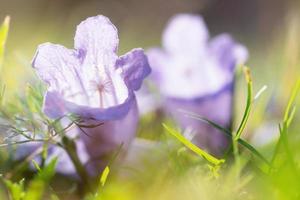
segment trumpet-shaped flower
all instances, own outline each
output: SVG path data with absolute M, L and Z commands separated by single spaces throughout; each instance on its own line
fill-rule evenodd
M 104 156 L 94 153 L 107 152 L 124 142 L 125 146 L 130 142 L 134 135 L 138 116 L 136 112 L 136 102 L 134 92 L 140 88 L 143 80 L 151 71 L 147 58 L 141 48 L 134 49 L 122 56 L 118 57 L 117 52 L 119 40 L 116 27 L 111 23 L 109 19 L 103 16 L 91 17 L 80 23 L 77 27 L 74 42 L 74 49 L 68 49 L 60 45 L 48 43 L 43 44 L 39 46 L 32 62 L 32 65 L 41 79 L 48 84 L 48 90 L 45 95 L 43 108 L 46 115 L 52 118 L 58 118 L 68 114 L 73 114 L 78 116 L 84 120 L 87 124 L 103 122 L 102 126 L 91 128 L 84 128 L 84 131 L 88 137 L 83 136 L 87 150 L 91 157 L 94 158 Z M 116 126 L 121 124 L 127 127 Z
M 111 23 L 109 19 L 103 16 L 96 16 L 87 19 L 78 25 L 75 37 L 75 49 L 68 49 L 60 45 L 48 43 L 40 45 L 32 62 L 33 67 L 35 68 L 40 78 L 48 84 L 49 88 L 45 96 L 44 111 L 49 117 L 57 118 L 69 113 L 75 114 L 83 118 L 88 118 L 98 120 L 110 120 L 122 117 L 126 115 L 130 108 L 131 102 L 134 98 L 133 92 L 139 89 L 143 80 L 150 72 L 150 68 L 148 64 L 147 59 L 142 49 L 135 49 L 120 57 L 117 56 L 118 40 L 117 28 Z
M 159 87 L 161 93 L 165 98 L 165 104 L 164 108 L 185 128 L 190 127 L 197 132 L 194 139 L 194 142 L 205 148 L 214 149 L 219 149 L 219 143 L 224 143 L 224 139 L 218 139 L 223 137 L 218 133 L 200 122 L 188 118 L 178 111 L 178 109 L 190 111 L 210 119 L 225 126 L 229 126 L 231 119 L 231 106 L 233 87 L 235 66 L 246 61 L 248 54 L 246 48 L 236 42 L 227 34 L 222 34 L 209 40 L 209 33 L 201 16 L 188 14 L 178 14 L 170 20 L 163 34 L 162 43 L 163 48 L 153 48 L 148 51 L 148 56 L 153 72 L 152 78 Z

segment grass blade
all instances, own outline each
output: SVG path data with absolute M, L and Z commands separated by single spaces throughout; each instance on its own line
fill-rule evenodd
M 236 140 L 238 140 L 240 137 L 245 127 L 249 117 L 252 105 L 252 96 L 253 90 L 251 76 L 249 68 L 245 67 L 244 70 L 245 75 L 247 83 L 247 99 L 246 106 L 242 120 L 236 132 L 235 139 Z
M 294 166 L 294 160 L 292 152 L 289 149 L 288 140 L 287 142 L 288 129 L 294 117 L 296 111 L 296 107 L 292 105 L 295 103 L 295 100 L 298 95 L 300 91 L 300 79 L 298 79 L 295 86 L 292 91 L 286 108 L 284 114 L 283 122 L 283 126 L 282 127 L 279 123 L 279 127 L 280 137 L 276 145 L 274 153 L 272 157 L 271 164 L 274 169 L 275 161 L 277 158 L 280 151 L 282 145 L 284 145 L 285 150 L 287 154 L 287 156 L 291 164 Z
M 190 117 L 194 119 L 199 120 L 210 125 L 215 128 L 219 130 L 221 133 L 230 138 L 232 138 L 232 134 L 231 131 L 225 128 L 206 118 L 191 112 L 185 111 L 182 110 L 182 112 L 186 113 L 188 117 Z M 269 166 L 271 165 L 269 161 L 258 151 L 250 144 L 244 140 L 240 138 L 237 141 L 239 144 L 243 146 L 247 149 L 253 154 L 259 158 Z
M 103 187 L 105 184 L 110 171 L 109 167 L 107 166 L 106 166 L 101 175 L 100 180 L 100 185 Z
M 167 131 L 168 132 L 176 138 L 183 144 L 192 151 L 198 155 L 202 157 L 208 161 L 209 162 L 215 165 L 220 165 L 220 164 L 225 162 L 225 160 L 223 159 L 218 159 L 215 157 L 206 152 L 198 147 L 188 140 L 181 134 L 175 130 L 171 128 L 165 124 L 163 122 L 163 126 Z
M 1 66 L 3 61 L 3 57 L 4 51 L 5 46 L 8 34 L 9 28 L 10 17 L 8 16 L 7 16 L 4 21 L 2 25 L 0 27 L 0 68 Z
M 284 117 L 284 121 L 288 121 L 289 120 L 290 112 L 292 106 L 299 92 L 300 88 L 300 79 L 299 79 L 296 84 L 293 90 L 292 89 L 292 93 L 290 99 L 289 99 L 287 107 L 285 111 Z

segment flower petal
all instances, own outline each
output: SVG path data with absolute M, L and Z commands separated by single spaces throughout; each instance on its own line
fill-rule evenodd
M 44 99 L 43 112 L 49 117 L 55 119 L 62 117 L 67 113 L 71 113 L 80 117 L 84 119 L 105 120 L 112 120 L 119 119 L 125 116 L 128 112 L 132 106 L 133 102 L 135 102 L 135 95 L 131 92 L 129 96 L 123 103 L 107 108 L 94 107 L 79 105 L 73 102 L 67 101 L 61 97 L 59 93 L 52 91 L 48 91 L 45 95 Z
M 54 91 L 49 91 L 45 95 L 44 99 L 43 112 L 49 117 L 55 119 L 63 116 L 67 113 L 71 113 L 79 116 L 86 119 L 105 120 L 112 120 L 121 118 L 126 115 L 132 106 L 132 104 L 135 100 L 135 96 L 132 92 L 128 94 L 128 98 L 123 102 L 113 106 L 106 108 L 86 106 L 84 105 L 79 105 L 75 102 L 71 102 L 63 98 L 58 92 Z
M 218 36 L 217 36 L 210 42 L 209 46 L 210 50 L 213 55 L 224 69 L 228 69 L 233 70 L 236 65 L 238 64 L 242 64 L 247 61 L 248 56 L 248 52 L 246 48 L 240 44 L 236 43 L 230 35 L 226 34 L 222 34 Z
M 170 74 L 167 72 L 171 69 L 169 68 L 168 67 L 170 58 L 162 49 L 158 48 L 152 48 L 148 50 L 147 51 L 147 55 L 149 63 L 152 69 L 151 76 L 150 74 L 151 79 L 155 80 L 155 81 L 159 82 L 163 81 L 163 76 L 167 75 L 165 74 Z
M 229 82 L 231 81 L 232 77 L 230 72 L 224 70 L 219 67 L 220 64 L 210 55 L 206 52 L 202 52 L 204 53 L 196 56 L 186 55 L 170 55 L 156 48 L 157 49 L 152 49 L 147 53 L 148 55 L 149 61 L 153 69 L 153 80 L 159 85 L 159 89 L 165 96 L 181 98 L 187 99 L 199 97 L 215 93 L 216 92 Z
M 84 83 L 90 102 L 87 104 L 79 104 L 83 106 L 106 108 L 113 107 L 119 104 L 123 104 L 125 102 L 129 95 L 127 87 L 120 74 L 116 73 L 115 65 L 118 57 L 116 53 L 119 41 L 116 27 L 112 24 L 108 18 L 100 15 L 99 16 L 91 17 L 80 23 L 77 27 L 75 38 L 75 48 L 79 53 L 81 76 L 85 80 Z
M 66 112 L 65 107 L 65 103 L 63 99 L 61 98 L 59 93 L 50 91 L 47 91 L 47 92 L 44 97 L 43 110 L 44 113 L 49 117 L 54 119 L 57 118 L 62 117 L 65 113 Z
M 119 41 L 118 36 L 117 30 L 116 28 L 107 17 L 100 15 L 88 18 L 77 26 L 77 28 L 74 40 L 75 44 L 75 49 L 77 49 L 80 53 L 81 58 L 85 60 L 86 64 L 85 65 L 100 67 L 102 68 L 107 67 L 106 64 L 111 66 L 114 64 L 116 57 L 116 53 L 118 46 Z
M 88 98 L 85 87 L 84 87 L 82 78 L 77 57 L 76 51 L 68 49 L 62 46 L 49 43 L 46 43 L 39 46 L 32 63 L 33 68 L 35 68 L 39 77 L 49 85 L 49 90 L 58 92 L 61 95 L 66 99 L 75 102 L 87 102 Z
M 141 86 L 144 78 L 150 74 L 151 70 L 150 66 L 149 65 L 148 60 L 145 54 L 144 53 L 143 49 L 137 48 L 139 49 L 134 49 L 119 58 L 116 63 L 116 67 L 117 69 L 121 69 L 122 71 L 121 73 L 128 88 L 132 90 L 138 90 Z
M 163 45 L 167 52 L 175 54 L 190 54 L 194 53 L 194 55 L 199 54 L 203 49 L 209 37 L 209 33 L 205 24 L 202 17 L 197 15 L 185 14 L 178 14 L 171 19 L 165 30 L 163 34 Z

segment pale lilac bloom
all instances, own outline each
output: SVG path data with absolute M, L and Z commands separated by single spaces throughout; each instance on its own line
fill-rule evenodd
M 193 112 L 216 122 L 229 128 L 231 120 L 231 115 L 234 78 L 234 70 L 236 65 L 245 62 L 248 56 L 247 51 L 245 47 L 237 43 L 227 34 L 221 34 L 209 40 L 209 33 L 201 16 L 189 14 L 178 14 L 171 19 L 166 28 L 163 34 L 162 43 L 163 48 L 153 48 L 149 50 L 147 54 L 153 71 L 152 79 L 157 85 L 161 93 L 165 98 L 164 109 L 176 119 L 183 128 L 193 128 L 196 134 L 193 140 L 195 143 L 217 154 L 221 153 L 226 146 L 227 141 L 219 132 L 199 121 L 188 118 L 178 110 L 184 110 Z
M 104 124 L 95 128 L 85 128 L 82 134 L 88 153 L 92 159 L 102 157 L 107 154 L 116 149 L 118 145 L 124 143 L 124 148 L 127 147 L 134 136 L 138 118 L 136 102 L 134 91 L 138 90 L 141 86 L 143 79 L 151 72 L 146 56 L 141 48 L 134 49 L 122 56 L 118 57 L 117 52 L 119 40 L 116 27 L 111 23 L 109 19 L 103 16 L 95 16 L 87 19 L 79 24 L 76 31 L 74 49 L 68 49 L 60 45 L 46 43 L 39 46 L 32 63 L 40 78 L 47 83 L 49 87 L 44 100 L 44 110 L 45 114 L 52 118 L 57 118 L 69 114 L 74 114 L 82 118 L 86 123 L 91 125 L 103 122 Z

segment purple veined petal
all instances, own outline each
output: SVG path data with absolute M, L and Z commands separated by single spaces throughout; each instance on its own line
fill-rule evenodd
M 99 16 L 90 17 L 85 20 L 78 25 L 77 28 L 74 40 L 74 46 L 79 52 L 79 57 L 82 61 L 84 63 L 84 67 L 95 67 L 100 69 L 98 70 L 104 70 L 104 68 L 110 67 L 114 65 L 117 58 L 116 52 L 117 52 L 119 42 L 117 29 L 116 28 L 107 17 L 101 15 L 97 15 Z
M 209 33 L 202 17 L 198 15 L 184 14 L 178 14 L 173 17 L 169 22 L 163 34 L 162 42 L 164 47 L 168 53 L 175 54 L 190 54 L 197 55 L 201 53 L 206 47 L 206 43 L 209 37 Z
M 49 90 L 54 91 L 62 95 L 67 99 L 73 102 L 80 104 L 85 102 L 89 102 L 89 98 L 86 92 L 85 86 L 83 84 L 83 80 L 81 75 L 80 77 L 79 64 L 75 50 L 70 50 L 60 45 L 53 44 L 49 43 L 44 43 L 46 44 L 39 45 L 38 49 L 33 59 L 32 64 L 40 78 L 44 81 L 49 85 Z
M 75 67 L 79 65 L 76 58 L 76 53 L 74 50 L 70 50 L 60 45 L 48 43 L 40 44 L 33 59 L 32 64 L 40 78 L 48 84 L 51 88 L 58 90 L 63 87 L 60 85 L 65 85 L 64 82 L 67 82 L 72 79 L 65 75 L 70 74 L 71 67 Z
M 129 110 L 126 106 L 131 99 L 131 95 L 124 81 L 119 73 L 113 72 L 108 75 L 105 72 L 105 80 L 99 75 L 98 79 L 89 76 L 89 73 L 84 73 L 80 67 L 77 59 L 75 51 L 67 49 L 63 46 L 46 43 L 47 44 L 40 45 L 34 58 L 32 64 L 43 81 L 44 80 L 49 85 L 48 92 L 45 96 L 44 101 L 44 110 L 47 115 L 52 118 L 57 118 L 62 116 L 67 111 L 75 114 L 97 119 L 110 119 L 113 117 L 123 116 L 125 112 Z M 103 91 L 99 92 L 101 84 L 103 87 Z
M 80 67 L 81 76 L 89 99 L 89 104 L 81 104 L 81 106 L 106 109 L 112 108 L 122 104 L 125 105 L 130 97 L 130 90 L 123 79 L 121 74 L 115 69 L 116 62 L 118 57 L 116 53 L 119 41 L 116 27 L 112 24 L 108 18 L 103 16 L 95 16 L 87 19 L 77 26 L 75 38 L 75 49 L 79 51 L 78 58 L 81 64 Z M 101 113 L 96 116 L 100 116 Z M 82 111 L 79 107 L 78 109 Z
M 149 65 L 148 60 L 145 54 L 144 53 L 143 49 L 139 48 L 132 50 L 119 58 L 116 63 L 116 68 L 120 70 L 121 70 L 121 74 L 124 80 L 128 87 L 134 90 L 139 90 L 142 84 L 144 78 L 150 74 L 151 70 L 150 66 Z
M 213 56 L 218 60 L 220 67 L 221 67 L 227 70 L 233 70 L 237 64 L 244 64 L 246 61 L 248 57 L 248 52 L 246 48 L 240 44 L 234 41 L 232 37 L 230 35 L 226 34 L 220 34 L 211 40 L 209 44 L 210 51 Z

